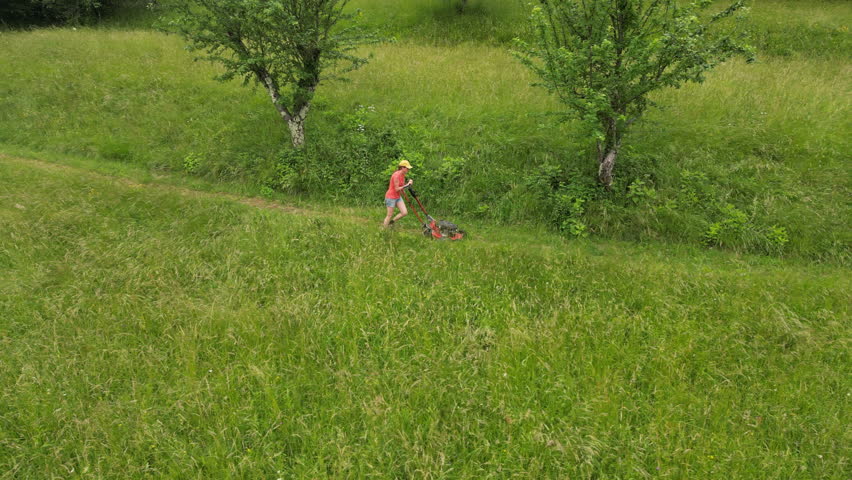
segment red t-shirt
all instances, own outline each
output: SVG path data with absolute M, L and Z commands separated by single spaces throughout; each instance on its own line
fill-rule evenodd
M 393 173 L 390 179 L 388 191 L 386 193 L 386 198 L 393 199 L 399 199 L 402 194 L 395 189 L 402 186 L 405 184 L 405 175 L 402 169 L 400 169 Z

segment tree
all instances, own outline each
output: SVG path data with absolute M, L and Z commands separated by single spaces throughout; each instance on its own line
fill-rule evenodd
M 188 40 L 190 50 L 206 52 L 200 58 L 220 63 L 226 70 L 218 79 L 224 81 L 240 76 L 245 82 L 255 81 L 266 89 L 274 106 L 289 128 L 293 146 L 299 148 L 305 143 L 304 125 L 315 91 L 321 80 L 339 78 L 339 74 L 351 71 L 365 64 L 366 60 L 350 53 L 360 45 L 374 41 L 374 37 L 353 24 L 343 25 L 356 14 L 343 12 L 348 0 L 179 0 L 177 7 L 178 15 L 169 25 Z M 344 66 L 335 74 L 329 74 L 340 64 Z
M 451 7 L 455 8 L 456 12 L 463 14 L 465 11 L 469 0 L 442 0 L 442 2 L 447 4 Z
M 677 88 L 686 82 L 702 82 L 706 73 L 734 55 L 743 54 L 751 58 L 751 48 L 745 45 L 742 30 L 722 21 L 737 16 L 744 10 L 744 1 L 738 0 L 714 14 L 704 14 L 712 0 L 697 0 L 687 4 L 679 0 L 539 0 L 540 5 L 534 8 L 531 18 L 534 34 L 532 44 L 517 39 L 515 55 L 539 77 L 541 85 L 556 95 L 567 108 L 566 117 L 578 118 L 591 130 L 597 146 L 598 179 L 606 188 L 611 188 L 613 168 L 625 134 L 633 123 L 640 118 L 650 104 L 649 94 L 665 87 Z
M 87 23 L 98 19 L 102 13 L 118 5 L 119 0 L 1 0 L 0 5 L 0 25 L 9 25 L 16 26 L 36 24 L 74 24 Z

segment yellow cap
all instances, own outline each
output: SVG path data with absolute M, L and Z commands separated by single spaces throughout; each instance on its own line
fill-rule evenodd
M 410 163 L 406 160 L 403 160 L 399 162 L 398 166 L 405 167 L 409 169 L 412 169 L 412 167 Z

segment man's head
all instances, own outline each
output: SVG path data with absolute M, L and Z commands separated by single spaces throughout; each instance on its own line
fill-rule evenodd
M 398 169 L 404 168 L 408 169 L 405 171 L 411 170 L 412 167 L 410 163 L 406 160 L 401 160 L 398 165 Z

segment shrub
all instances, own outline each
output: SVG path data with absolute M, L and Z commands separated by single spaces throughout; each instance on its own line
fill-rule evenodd
M 782 253 L 789 242 L 789 237 L 786 228 L 778 225 L 771 225 L 765 232 L 765 236 L 768 246 L 769 253 L 780 254 Z
M 647 174 L 644 179 L 636 179 L 628 186 L 627 197 L 633 204 L 652 202 L 656 197 L 656 191 Z
M 445 156 L 440 166 L 435 173 L 433 178 L 444 186 L 449 186 L 461 180 L 467 171 L 467 159 L 463 157 Z
M 560 184 L 559 188 L 554 191 L 550 197 L 553 207 L 553 221 L 559 230 L 576 237 L 588 237 L 588 227 L 585 220 L 586 204 L 595 197 L 596 189 L 586 176 L 575 175 L 572 179 L 565 183 Z
M 260 194 L 263 196 L 268 198 L 273 196 L 274 192 L 274 191 L 271 187 L 264 185 L 262 185 L 260 190 Z
M 194 153 L 190 153 L 184 157 L 183 162 L 183 168 L 186 172 L 191 174 L 197 172 L 202 163 L 203 158 L 200 154 Z
M 547 199 L 552 195 L 555 190 L 559 188 L 563 178 L 562 170 L 558 165 L 551 163 L 545 163 L 524 178 L 524 184 L 530 190 L 532 194 L 542 199 Z
M 731 204 L 726 204 L 719 209 L 722 219 L 710 224 L 704 233 L 702 240 L 705 245 L 712 246 L 719 246 L 728 245 L 733 243 L 740 238 L 749 222 L 748 216 L 743 212 Z
M 709 194 L 712 188 L 706 175 L 702 172 L 695 172 L 685 169 L 681 171 L 681 183 L 678 192 L 678 203 L 685 206 L 694 206 L 706 202 L 711 198 Z
M 81 24 L 88 23 L 99 18 L 107 10 L 118 5 L 121 0 L 4 0 L 0 5 L 0 23 L 6 23 L 14 25 L 49 24 L 55 23 L 64 24 Z
M 281 151 L 276 157 L 270 169 L 263 177 L 263 185 L 273 190 L 286 191 L 292 191 L 299 188 L 299 176 L 297 171 L 297 167 L 303 155 L 304 150 L 287 148 Z
M 301 149 L 283 148 L 269 164 L 261 176 L 262 183 L 276 190 L 295 192 L 307 192 L 325 196 L 344 197 L 350 200 L 366 202 L 381 196 L 387 187 L 387 179 L 401 159 L 406 159 L 413 164 L 412 176 L 424 174 L 423 156 L 415 149 L 404 146 L 396 132 L 391 129 L 374 127 L 372 121 L 376 108 L 358 105 L 355 109 L 340 116 L 340 123 L 323 129 L 321 135 L 313 135 L 313 141 Z

